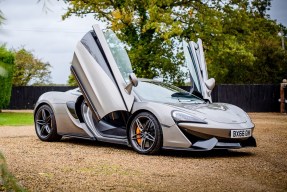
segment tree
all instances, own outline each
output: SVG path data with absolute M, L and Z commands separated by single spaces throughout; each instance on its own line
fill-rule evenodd
M 67 12 L 63 17 L 64 19 L 72 15 L 81 16 L 88 14 L 94 14 L 96 19 L 106 22 L 108 27 L 112 29 L 118 34 L 119 38 L 126 43 L 128 51 L 133 67 L 137 76 L 151 78 L 161 75 L 165 80 L 171 81 L 178 84 L 182 83 L 185 76 L 181 71 L 184 62 L 180 43 L 182 39 L 191 40 L 195 40 L 200 37 L 203 40 L 206 58 L 210 75 L 215 77 L 218 83 L 249 83 L 258 82 L 255 76 L 263 72 L 256 68 L 259 62 L 265 62 L 263 66 L 272 66 L 271 59 L 260 59 L 266 55 L 261 55 L 267 50 L 273 52 L 267 55 L 277 55 L 280 46 L 278 34 L 280 27 L 276 22 L 271 20 L 265 12 L 271 7 L 271 0 L 208 0 L 204 1 L 198 0 L 146 0 L 148 1 L 134 0 L 63 0 L 70 5 Z M 281 60 L 275 65 L 282 66 L 287 66 L 286 60 Z M 274 49 L 262 48 L 262 46 L 267 46 L 271 43 Z M 271 78 L 274 83 L 283 76 L 276 78 Z M 261 83 L 266 83 L 265 78 L 261 78 Z M 279 74 L 277 70 L 271 74 Z M 267 38 L 269 43 L 265 42 Z M 283 51 L 281 54 L 286 55 Z
M 6 19 L 5 18 L 1 10 L 0 11 L 0 25 L 4 23 L 2 22 Z
M 129 50 L 129 54 L 134 70 L 138 77 L 143 77 L 152 78 L 161 75 L 166 79 L 179 83 L 183 81 L 183 74 L 180 70 L 180 68 L 183 64 L 182 54 L 176 48 L 179 43 L 178 35 L 181 33 L 181 24 L 177 21 L 173 22 L 172 16 L 173 12 L 171 8 L 176 7 L 176 3 L 171 5 L 172 1 L 153 2 L 151 1 L 71 1 L 67 1 L 71 6 L 64 18 L 65 18 L 75 13 L 80 16 L 93 12 L 98 19 L 106 21 L 109 25 L 126 44 Z
M 0 85 L 1 89 L 0 94 L 0 111 L 9 104 L 11 95 L 12 83 L 13 70 L 14 60 L 14 56 L 12 52 L 6 49 L 7 48 L 3 45 L 1 45 L 0 48 Z
M 70 74 L 68 78 L 68 85 L 71 86 L 78 86 L 77 82 L 73 74 Z
M 230 1 L 230 3 L 221 7 L 222 12 L 224 13 L 222 17 L 222 34 L 214 38 L 212 43 L 215 44 L 207 50 L 207 59 L 210 64 L 209 68 L 210 74 L 216 78 L 217 82 L 222 83 L 280 83 L 284 77 L 282 70 L 286 69 L 287 65 L 286 60 L 283 59 L 279 61 L 275 59 L 276 55 L 285 58 L 287 54 L 283 51 L 279 54 L 278 50 L 281 49 L 280 44 L 280 38 L 277 36 L 281 26 L 274 21 L 270 20 L 266 14 L 266 10 L 268 10 L 270 5 L 270 1 L 258 1 L 260 0 L 251 2 L 247 1 Z M 281 66 L 279 67 L 274 67 L 274 65 Z M 265 76 L 268 72 L 268 78 Z M 268 47 L 272 44 L 272 48 Z M 275 65 L 274 62 L 278 62 Z M 271 74 L 270 71 L 274 71 Z
M 271 39 L 262 39 L 261 44 L 261 46 L 258 46 L 256 51 L 254 55 L 257 58 L 253 65 L 254 66 L 251 72 L 255 75 L 254 76 L 253 82 L 256 83 L 260 83 L 264 82 L 265 83 L 282 82 L 283 78 L 287 79 L 287 55 L 285 51 L 280 47 L 280 42 L 274 41 Z
M 36 85 L 40 85 L 49 83 L 50 81 L 50 69 L 51 65 L 48 63 L 43 62 L 39 59 L 35 57 L 31 51 L 27 51 L 24 47 L 20 49 L 14 51 L 15 57 L 15 68 L 13 76 L 13 85 L 16 86 L 26 86 L 30 84 Z

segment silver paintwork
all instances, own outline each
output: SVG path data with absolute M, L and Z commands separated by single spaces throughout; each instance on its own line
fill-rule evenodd
M 200 40 L 199 38 L 197 43 L 193 42 L 188 43 L 185 41 L 183 41 L 183 47 L 187 66 L 190 72 L 191 77 L 191 81 L 193 85 L 193 89 L 190 91 L 192 92 L 195 87 L 199 93 L 201 93 L 202 97 L 210 102 L 212 102 L 211 93 L 215 85 L 215 81 L 214 78 L 212 78 L 208 79 L 208 75 L 205 61 L 204 56 L 203 48 L 201 38 Z
M 127 109 L 125 110 L 130 111 L 134 102 L 134 96 L 126 92 L 125 88 L 127 85 L 119 70 L 116 62 L 107 43 L 103 33 L 99 26 L 100 25 L 93 25 L 93 28 L 98 37 L 102 47 L 104 51 L 110 66 L 115 79 L 119 86 L 119 90 L 120 90 L 122 96 L 127 108 Z
M 41 105 L 46 104 L 50 106 L 54 112 L 56 119 L 58 134 L 66 136 L 72 136 L 128 145 L 127 137 L 109 136 L 102 134 L 98 129 L 107 130 L 115 128 L 101 120 L 108 114 L 115 111 L 128 111 L 130 116 L 129 122 L 131 122 L 133 115 L 143 111 L 147 111 L 153 114 L 159 122 L 161 126 L 163 135 L 163 148 L 171 148 L 192 150 L 193 145 L 198 146 L 203 143 L 209 146 L 240 148 L 240 144 L 237 141 L 230 144 L 217 140 L 220 139 L 226 139 L 231 140 L 230 135 L 231 130 L 235 130 L 254 129 L 254 125 L 248 115 L 241 109 L 233 105 L 221 103 L 201 103 L 203 104 L 178 102 L 179 103 L 166 103 L 142 100 L 132 89 L 130 94 L 124 88 L 128 85 L 119 70 L 102 32 L 97 24 L 93 28 L 100 42 L 111 69 L 112 77 L 104 70 L 81 42 L 78 43 L 74 54 L 72 65 L 77 75 L 78 80 L 81 81 L 81 89 L 85 91 L 87 102 L 92 104 L 91 108 L 86 105 L 82 105 L 78 112 L 82 114 L 84 122 L 81 122 L 79 118 L 75 118 L 67 108 L 67 102 L 77 103 L 79 97 L 83 97 L 82 93 L 77 89 L 72 90 L 65 92 L 49 92 L 42 95 L 38 100 L 35 107 L 35 113 Z M 192 76 L 197 75 L 199 80 L 198 84 L 193 83 L 197 88 L 205 99 L 211 102 L 211 98 L 210 94 L 214 84 L 213 79 L 209 80 L 203 53 L 201 39 L 196 43 L 192 42 L 184 45 L 191 49 L 191 53 L 196 59 L 194 65 L 198 70 L 196 71 L 190 63 L 188 67 L 191 70 Z M 179 111 L 202 120 L 207 124 L 187 122 L 175 122 L 172 116 L 172 111 Z M 184 130 L 204 140 L 194 143 L 191 142 L 184 133 Z M 97 121 L 93 121 L 93 115 L 97 115 Z M 246 140 L 247 138 L 236 139 L 239 140 Z M 126 128 L 128 133 L 128 126 Z
M 191 146 L 190 142 L 186 137 L 179 129 L 172 118 L 171 113 L 171 112 L 176 109 L 172 106 L 167 105 L 162 103 L 150 102 L 140 101 L 142 102 L 135 102 L 133 108 L 132 113 L 134 113 L 138 111 L 145 110 L 150 112 L 156 116 L 158 120 L 161 125 L 163 134 L 163 146 L 166 147 L 180 147 L 187 148 Z
M 186 137 L 180 129 L 180 128 L 188 130 L 196 135 L 206 139 L 210 139 L 210 136 L 221 138 L 230 138 L 230 130 L 239 129 L 252 129 L 253 133 L 254 126 L 247 114 L 236 106 L 225 104 L 216 103 L 210 104 L 194 104 L 186 105 L 182 104 L 176 105 L 168 103 L 161 103 L 146 101 L 141 101 L 138 99 L 134 103 L 131 113 L 132 115 L 138 111 L 148 111 L 155 115 L 161 125 L 163 134 L 163 147 L 168 148 L 188 148 L 192 146 L 192 144 Z M 59 133 L 65 135 L 79 135 L 96 139 L 102 141 L 117 143 L 128 144 L 127 138 L 106 138 L 97 131 L 97 124 L 93 123 L 92 118 L 92 112 L 87 106 L 83 115 L 87 124 L 78 122 L 80 120 L 75 119 L 70 115 L 66 105 L 66 101 L 76 101 L 76 96 L 70 92 L 55 92 L 51 93 L 47 93 L 40 97 L 37 103 L 36 108 L 42 103 L 48 103 L 52 108 L 56 117 L 56 121 Z M 205 120 L 208 124 L 186 123 L 175 123 L 171 115 L 173 110 L 178 110 Z
M 108 77 L 104 71 L 86 49 L 80 41 L 76 48 L 74 58 L 72 62 L 72 65 L 80 78 L 82 82 L 82 85 L 86 91 L 95 107 L 96 111 L 100 118 L 104 117 L 104 116 L 113 111 L 123 110 L 127 110 L 124 103 L 122 99 L 118 99 L 122 97 L 121 96 L 116 86 L 112 80 Z M 104 84 L 99 86 L 96 84 L 99 82 L 104 82 Z
M 175 123 L 174 125 L 170 127 L 165 127 L 163 124 L 162 127 L 164 140 L 163 141 L 163 147 L 168 147 L 185 148 L 189 148 L 192 144 L 187 138 L 180 130 L 178 126 Z
M 97 127 L 101 126 L 105 126 L 105 130 L 111 129 L 112 127 L 108 125 L 107 126 L 103 125 L 103 122 L 93 122 L 92 117 L 93 114 L 89 107 L 85 106 L 84 109 L 83 117 L 85 120 L 85 124 L 86 122 L 87 126 L 97 140 L 102 141 L 104 141 L 112 143 L 117 143 L 128 144 L 128 142 L 126 138 L 116 138 L 108 137 L 108 138 L 102 135 L 97 129 Z

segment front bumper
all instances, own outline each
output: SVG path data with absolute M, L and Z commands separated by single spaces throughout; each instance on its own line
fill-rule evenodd
M 173 136 L 177 135 L 177 139 L 173 138 L 172 143 L 168 141 L 170 141 L 170 137 L 164 137 L 164 143 L 163 148 L 168 149 L 184 150 L 193 151 L 205 151 L 213 149 L 236 149 L 246 147 L 256 147 L 256 141 L 252 134 L 253 134 L 254 126 L 252 123 L 248 124 L 244 123 L 245 124 L 232 124 L 214 125 L 206 124 L 184 123 L 178 123 L 171 127 L 167 128 L 169 133 L 173 133 Z M 252 133 L 250 137 L 236 138 L 231 138 L 231 130 L 243 130 L 245 129 L 251 129 Z M 171 134 L 163 134 L 168 136 Z
M 167 146 L 163 147 L 163 149 L 172 150 L 192 151 L 206 151 L 220 149 L 237 149 L 245 147 L 256 147 L 256 141 L 254 137 L 252 136 L 250 137 L 244 141 L 238 142 L 222 142 L 218 141 L 215 137 L 208 140 L 198 141 L 188 148 L 171 147 Z

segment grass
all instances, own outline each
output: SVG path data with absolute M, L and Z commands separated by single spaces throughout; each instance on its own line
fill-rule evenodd
M 29 125 L 33 125 L 33 114 L 31 113 L 19 113 L 7 112 L 4 112 L 0 113 L 0 126 L 16 126 Z
M 6 162 L 4 157 L 0 151 L 0 191 L 10 191 L 21 192 L 25 192 L 26 190 L 18 184 L 14 176 L 8 171 Z

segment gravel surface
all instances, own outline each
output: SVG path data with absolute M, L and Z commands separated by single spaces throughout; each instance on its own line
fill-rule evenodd
M 38 140 L 31 126 L 19 127 L 0 127 L 0 150 L 4 153 L 10 170 L 24 187 L 31 191 L 148 191 L 205 191 L 209 190 L 216 191 L 287 191 L 287 115 L 272 113 L 251 113 L 251 117 L 256 126 L 254 134 L 257 140 L 258 147 L 226 151 L 192 152 L 164 151 L 159 156 L 149 156 L 139 155 L 127 147 L 74 139 L 65 139 L 60 142 L 50 143 Z
M 0 137 L 2 141 L 2 138 L 21 137 L 25 137 L 36 136 L 36 134 L 33 126 L 0 126 Z M 0 150 L 1 152 L 1 148 L 0 146 Z M 0 142 L 1 144 L 1 140 Z

